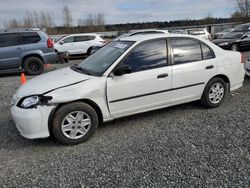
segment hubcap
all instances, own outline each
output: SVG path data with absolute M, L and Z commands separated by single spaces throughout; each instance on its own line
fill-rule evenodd
M 211 103 L 215 104 L 219 103 L 222 99 L 224 95 L 225 91 L 224 86 L 220 83 L 215 83 L 211 88 L 209 92 L 209 99 Z
M 91 121 L 90 117 L 86 112 L 80 111 L 76 111 L 69 113 L 63 120 L 61 126 L 62 133 L 68 138 L 73 139 L 77 139 L 81 138 L 85 135 L 86 135 L 89 130 L 91 126 Z
M 36 62 L 32 62 L 29 64 L 29 68 L 33 71 L 37 71 L 39 68 L 39 64 Z

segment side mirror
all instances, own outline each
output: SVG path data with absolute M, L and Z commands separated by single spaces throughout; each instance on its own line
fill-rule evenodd
M 60 41 L 59 44 L 62 45 L 64 44 L 64 41 Z
M 115 69 L 113 72 L 114 75 L 116 76 L 120 76 L 124 74 L 128 74 L 131 73 L 132 69 L 129 65 L 125 65 L 124 64 L 120 65 L 116 68 Z

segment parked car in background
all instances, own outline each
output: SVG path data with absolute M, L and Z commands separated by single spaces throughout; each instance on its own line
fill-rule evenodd
M 48 73 L 29 81 L 20 87 L 13 97 L 11 104 L 11 114 L 21 135 L 30 139 L 48 137 L 53 134 L 61 144 L 77 144 L 87 140 L 93 135 L 98 126 L 105 122 L 126 116 L 197 100 L 201 100 L 201 104 L 209 108 L 219 107 L 223 102 L 228 91 L 233 91 L 241 87 L 243 83 L 245 72 L 240 52 L 226 51 L 203 39 L 188 35 L 165 34 L 155 35 L 138 35 L 119 39 L 121 40 L 111 42 L 87 58 L 81 63 L 70 67 Z
M 233 31 L 244 32 L 250 31 L 250 23 L 245 23 L 247 24 L 243 24 L 239 25 L 236 27 L 235 28 Z
M 211 38 L 211 34 L 205 29 L 201 28 L 190 28 L 192 29 L 188 29 L 182 30 L 181 34 L 182 33 L 183 34 L 187 34 L 197 36 L 204 39 L 209 40 L 213 39 Z
M 217 45 L 224 49 L 229 50 L 237 51 L 241 50 L 245 50 L 250 49 L 250 31 L 245 32 L 239 31 L 234 30 L 234 31 L 228 33 L 222 36 L 222 38 L 220 39 L 213 40 L 212 42 Z
M 125 33 L 123 34 L 114 39 L 113 41 L 116 41 L 126 37 L 133 36 L 142 35 L 157 34 L 168 34 L 170 33 L 166 30 L 151 29 L 147 29 L 147 30 L 129 31 L 131 32 Z M 98 50 L 104 46 L 94 46 L 92 49 L 91 54 L 95 53 Z
M 223 37 L 223 35 L 224 35 L 232 31 L 234 28 L 228 28 L 223 30 L 219 32 L 218 32 L 213 35 L 213 39 L 219 39 Z
M 43 31 L 39 29 L 12 29 L 10 30 L 5 30 L 0 32 L 0 73 L 8 73 L 19 72 L 24 70 L 27 74 L 33 75 L 37 75 L 42 73 L 44 69 L 44 64 L 48 64 L 57 63 L 58 57 L 53 46 L 54 45 L 52 39 L 48 37 L 48 35 Z
M 248 59 L 247 58 L 245 65 L 245 69 L 247 77 L 248 76 L 250 76 L 250 60 Z
M 84 54 L 89 55 L 91 54 L 92 48 L 93 46 L 97 46 L 101 47 L 105 44 L 105 40 L 100 37 L 99 35 L 95 34 L 72 34 L 70 35 L 66 35 L 57 40 L 55 44 L 55 49 L 59 52 L 63 52 L 67 51 L 69 54 L 70 55 L 80 55 Z
M 168 30 L 164 30 L 152 29 L 148 29 L 146 30 L 131 31 L 127 33 L 125 33 L 123 34 L 114 39 L 114 41 L 119 40 L 126 37 L 140 35 L 156 34 L 169 34 Z

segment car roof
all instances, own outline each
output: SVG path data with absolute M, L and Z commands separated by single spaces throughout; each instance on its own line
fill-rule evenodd
M 161 32 L 168 33 L 168 30 L 153 29 L 152 29 L 145 29 L 141 30 L 132 30 L 127 33 L 132 34 L 143 32 Z
M 168 33 L 170 34 L 155 34 L 141 35 L 137 35 L 125 37 L 118 40 L 119 41 L 131 41 L 140 42 L 148 40 L 159 39 L 169 37 L 182 37 L 193 38 L 198 39 L 203 41 L 205 41 L 201 39 L 192 35 L 180 34 L 174 34 Z
M 64 36 L 86 36 L 90 35 L 95 36 L 100 36 L 98 34 L 94 33 L 79 33 L 75 34 L 68 34 Z
M 25 31 L 26 30 L 20 31 L 16 31 L 12 30 L 14 31 L 6 31 L 0 32 L 0 34 L 5 34 L 18 33 L 39 33 L 44 31 L 31 31 L 33 30 Z

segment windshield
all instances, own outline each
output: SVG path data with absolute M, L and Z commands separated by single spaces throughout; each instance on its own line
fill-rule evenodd
M 56 43 L 65 37 L 67 35 L 63 35 L 61 36 L 54 36 L 52 37 L 55 43 Z
M 230 33 L 226 33 L 226 34 L 222 36 L 222 38 L 227 39 L 234 39 L 241 38 L 243 34 L 242 32 L 228 32 Z
M 82 62 L 76 66 L 73 66 L 72 69 L 86 74 L 97 76 L 101 76 L 117 59 L 130 47 L 134 44 L 134 42 L 128 41 L 113 41 L 108 44 L 87 58 Z
M 249 24 L 245 25 L 241 25 L 237 26 L 234 30 L 237 31 L 249 30 L 250 26 Z

